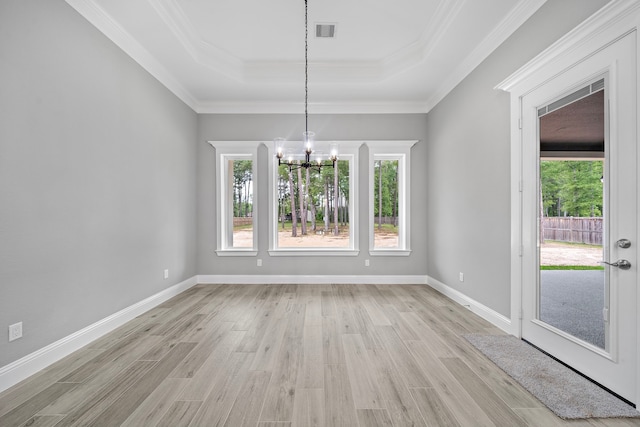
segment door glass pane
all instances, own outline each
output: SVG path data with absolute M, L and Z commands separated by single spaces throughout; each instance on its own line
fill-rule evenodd
M 608 305 L 608 290 L 605 271 L 602 265 L 606 225 L 604 198 L 605 173 L 604 126 L 604 89 L 590 94 L 581 89 L 579 96 L 566 96 L 572 101 L 549 112 L 554 103 L 539 110 L 540 150 L 539 173 L 540 184 L 539 225 L 539 256 L 538 319 L 551 326 L 602 349 L 607 349 L 608 322 L 605 322 L 604 310 Z

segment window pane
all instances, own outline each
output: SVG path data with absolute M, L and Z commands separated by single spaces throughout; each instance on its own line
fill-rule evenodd
M 232 211 L 230 217 L 232 220 L 232 224 L 228 224 L 232 231 L 229 235 L 232 239 L 228 246 L 231 248 L 252 248 L 254 236 L 253 229 L 253 183 L 252 160 L 229 160 L 229 170 L 231 174 L 229 182 L 230 186 L 230 196 L 229 205 Z
M 277 192 L 278 199 L 277 216 L 277 248 L 311 248 L 315 249 L 334 248 L 348 248 L 352 246 L 350 240 L 349 184 L 349 160 L 341 159 L 336 162 L 336 167 L 310 168 L 289 169 L 285 164 L 278 167 Z
M 399 248 L 399 236 L 398 223 L 399 211 L 398 160 L 376 160 L 374 163 L 374 224 L 374 248 Z

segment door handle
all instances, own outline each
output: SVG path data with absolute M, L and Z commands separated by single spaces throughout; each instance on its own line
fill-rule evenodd
M 600 262 L 614 267 L 617 267 L 623 270 L 627 270 L 631 268 L 631 263 L 627 260 L 621 259 L 613 263 L 611 263 L 604 261 Z

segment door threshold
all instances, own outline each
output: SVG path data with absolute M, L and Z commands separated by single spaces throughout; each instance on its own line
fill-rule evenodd
M 556 361 L 579 375 L 602 389 L 625 403 L 637 409 L 637 405 L 632 402 L 621 396 L 615 392 L 591 378 L 549 353 L 527 340 L 523 338 L 520 339 L 524 342 Z

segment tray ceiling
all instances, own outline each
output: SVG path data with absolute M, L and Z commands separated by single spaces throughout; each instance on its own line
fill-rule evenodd
M 309 113 L 396 112 L 427 112 L 542 5 L 545 0 L 372 0 L 366 1 L 308 0 L 309 26 Z M 304 95 L 304 0 L 243 1 L 229 0 L 67 0 L 68 3 L 186 103 L 199 113 L 299 113 L 303 111 Z M 336 24 L 336 38 L 315 38 L 315 23 Z

